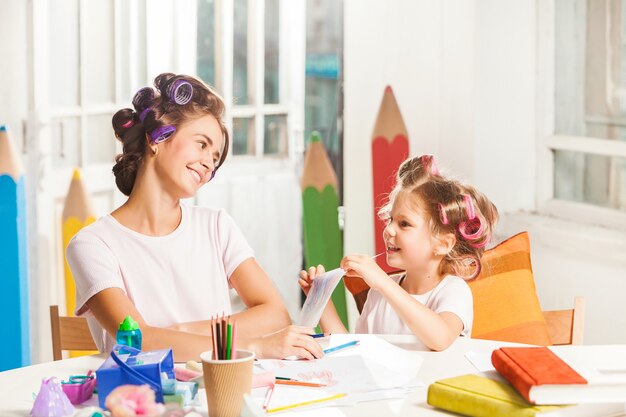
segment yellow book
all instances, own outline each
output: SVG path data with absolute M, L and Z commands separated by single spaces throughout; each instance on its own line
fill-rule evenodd
M 427 401 L 430 405 L 445 410 L 473 417 L 497 416 L 518 417 L 560 417 L 609 416 L 624 410 L 624 404 L 584 404 L 571 406 L 553 406 L 543 405 L 539 406 L 530 404 L 508 383 L 473 374 L 469 374 L 437 381 L 429 386 Z

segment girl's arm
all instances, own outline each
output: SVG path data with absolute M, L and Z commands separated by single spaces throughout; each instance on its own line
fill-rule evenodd
M 365 279 L 372 289 L 380 292 L 402 320 L 421 341 L 432 350 L 438 351 L 448 348 L 463 330 L 463 324 L 461 320 L 456 314 L 448 312 L 436 313 L 415 299 L 394 281 L 390 279 L 387 275 L 375 262 L 371 257 L 363 255 L 353 255 L 344 257 L 341 264 L 344 269 L 353 270 Z
M 328 333 L 348 333 L 335 308 L 332 299 L 330 299 L 325 307 L 320 320 L 320 326 L 323 332 Z M 317 267 L 310 267 L 308 273 L 304 270 L 300 272 L 300 276 L 299 283 L 302 289 L 307 295 L 315 277 L 322 274 L 326 271 L 322 265 L 318 265 Z
M 463 329 L 463 324 L 460 318 L 456 314 L 449 312 L 437 313 L 415 299 L 394 281 L 389 279 L 381 284 L 381 286 L 374 290 L 380 291 L 390 305 L 402 320 L 421 341 L 428 347 L 433 350 L 438 351 L 444 350 L 452 344 L 461 333 Z

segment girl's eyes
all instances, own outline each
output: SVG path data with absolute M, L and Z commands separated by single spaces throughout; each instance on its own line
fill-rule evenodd
M 200 144 L 201 149 L 205 149 L 207 147 L 207 143 L 203 141 L 199 141 L 198 143 Z
M 406 221 L 400 221 L 400 223 L 399 223 L 401 227 L 409 227 L 410 225 L 411 224 Z

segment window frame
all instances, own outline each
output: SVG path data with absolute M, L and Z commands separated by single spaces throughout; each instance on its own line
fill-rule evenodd
M 215 63 L 215 85 L 223 97 L 226 104 L 225 125 L 233 133 L 233 120 L 240 118 L 252 118 L 255 134 L 255 154 L 234 155 L 232 140 L 228 151 L 236 164 L 264 164 L 268 166 L 283 166 L 284 163 L 266 162 L 270 160 L 279 160 L 291 165 L 296 163 L 304 148 L 304 63 L 293 62 L 301 55 L 304 62 L 305 50 L 305 30 L 300 28 L 299 36 L 293 36 L 300 20 L 304 22 L 305 5 L 303 0 L 289 1 L 279 0 L 279 100 L 280 104 L 264 104 L 265 49 L 265 0 L 248 0 L 248 53 L 253 57 L 248 63 L 252 76 L 248 80 L 251 91 L 252 103 L 243 105 L 234 104 L 233 90 L 234 0 L 215 0 Z M 285 115 L 287 125 L 287 154 L 264 155 L 264 124 L 265 116 Z M 293 43 L 292 38 L 303 39 L 300 44 Z M 293 20 L 291 12 L 298 17 Z
M 589 225 L 596 225 L 626 230 L 626 212 L 614 209 L 555 198 L 554 169 L 554 151 L 563 150 L 598 155 L 626 158 L 626 142 L 588 136 L 578 136 L 555 134 L 555 65 L 554 60 L 556 47 L 555 42 L 556 29 L 555 24 L 555 0 L 537 1 L 537 83 L 536 109 L 537 125 L 537 152 L 536 156 L 537 188 L 536 196 L 538 213 Z

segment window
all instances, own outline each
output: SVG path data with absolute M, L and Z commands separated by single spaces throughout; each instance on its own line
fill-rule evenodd
M 215 86 L 223 95 L 227 105 L 227 122 L 232 128 L 232 154 L 236 156 L 257 156 L 286 157 L 290 154 L 288 124 L 292 112 L 285 102 L 287 81 L 283 46 L 288 37 L 283 20 L 283 0 L 198 0 L 198 12 L 197 73 L 205 81 Z
M 599 1 L 589 0 L 555 0 L 552 7 L 540 6 L 539 34 L 540 38 L 539 57 L 540 68 L 552 78 L 543 82 L 554 87 L 544 90 L 554 92 L 545 112 L 552 120 L 545 121 L 547 153 L 538 161 L 545 187 L 543 193 L 546 211 L 559 216 L 614 226 L 616 221 L 626 225 L 626 137 L 626 0 Z M 542 22 L 554 31 L 542 31 Z M 540 84 L 539 93 L 543 91 Z

